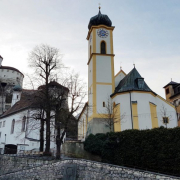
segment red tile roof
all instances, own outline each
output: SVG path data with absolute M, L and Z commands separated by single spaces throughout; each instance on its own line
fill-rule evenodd
M 27 108 L 32 107 L 35 105 L 36 97 L 35 98 L 37 90 L 27 90 L 23 89 L 21 96 L 21 97 L 20 101 L 17 102 L 9 109 L 2 115 L 1 114 L 0 118 L 4 118 L 5 117 L 13 114 L 20 111 L 27 109 Z

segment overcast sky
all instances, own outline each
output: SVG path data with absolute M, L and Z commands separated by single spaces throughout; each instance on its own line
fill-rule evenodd
M 98 13 L 98 3 L 101 3 L 101 13 L 108 15 L 115 27 L 113 37 L 114 35 L 115 70 L 116 74 L 119 70 L 121 65 L 123 70 L 127 73 L 133 68 L 133 62 L 137 69 L 148 85 L 151 89 L 165 98 L 163 86 L 170 82 L 172 77 L 172 80 L 180 83 L 180 0 L 37 0 L 0 0 L 0 54 L 4 59 L 2 65 L 15 67 L 25 74 L 29 71 L 27 60 L 29 52 L 37 45 L 44 43 L 59 49 L 63 55 L 63 63 L 68 67 L 76 70 L 87 82 L 87 60 L 88 62 L 87 47 L 88 43 L 86 39 L 88 31 L 88 25 L 90 18 Z

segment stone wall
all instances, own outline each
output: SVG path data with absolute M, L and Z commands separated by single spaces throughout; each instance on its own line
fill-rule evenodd
M 94 155 L 84 150 L 84 144 L 83 142 L 75 141 L 66 141 L 62 146 L 62 153 L 66 156 L 68 157 L 79 158 L 90 160 L 97 161 L 101 162 L 101 157 L 96 155 Z
M 70 179 L 75 180 L 75 179 L 80 180 L 121 180 L 119 179 L 128 180 L 149 180 L 154 179 L 169 180 L 173 180 L 180 179 L 180 178 L 172 177 L 160 174 L 134 169 L 117 166 L 113 165 L 96 162 L 86 160 L 82 160 L 68 159 L 70 160 L 65 160 L 57 162 L 47 165 L 47 164 L 42 166 L 34 167 L 30 169 L 19 171 L 12 173 L 0 176 L 0 179 L 7 180 L 25 180 L 23 179 L 30 180 L 62 180 L 66 179 L 66 180 Z M 65 178 L 63 177 L 69 173 L 71 174 L 75 174 L 75 177 L 69 178 Z M 75 171 L 71 171 L 67 170 L 69 165 L 69 167 L 75 166 Z
M 41 166 L 45 164 L 53 163 L 55 161 L 39 158 L 41 157 L 21 157 L 9 155 L 0 155 L 0 175 L 8 173 L 10 173 L 26 169 L 29 169 L 33 167 Z

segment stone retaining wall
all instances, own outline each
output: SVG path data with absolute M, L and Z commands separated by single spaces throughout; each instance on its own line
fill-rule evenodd
M 72 180 L 74 179 L 81 180 L 121 180 L 119 179 L 128 180 L 150 180 L 154 179 L 167 180 L 175 180 L 180 179 L 180 178 L 172 177 L 160 174 L 134 169 L 117 166 L 113 165 L 96 162 L 86 160 L 82 160 L 68 159 L 70 160 L 65 160 L 57 162 L 47 165 L 40 166 L 38 167 L 34 167 L 30 169 L 19 171 L 12 173 L 0 176 L 0 179 L 7 180 L 25 180 L 23 179 L 30 180 L 59 180 L 64 179 L 63 176 L 65 175 L 66 169 L 69 166 L 75 165 L 77 170 L 76 173 L 76 177 L 72 178 Z M 71 171 L 70 174 L 72 174 Z
M 34 167 L 41 166 L 45 164 L 53 163 L 54 161 L 49 160 L 40 158 L 41 157 L 21 157 L 9 155 L 0 155 L 0 175 L 6 174 L 7 173 L 11 173 L 17 171 L 23 170 L 24 169 L 28 169 Z
M 84 150 L 84 144 L 83 142 L 75 141 L 66 141 L 62 146 L 62 150 L 61 152 L 66 156 L 75 158 L 79 158 L 95 161 L 101 162 L 101 157 L 96 155 L 94 155 Z

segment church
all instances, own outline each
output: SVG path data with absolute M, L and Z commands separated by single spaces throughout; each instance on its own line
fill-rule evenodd
M 111 131 L 118 132 L 129 129 L 150 129 L 162 126 L 169 128 L 177 127 L 177 118 L 175 106 L 151 90 L 143 78 L 135 67 L 127 74 L 121 69 L 115 76 L 114 71 L 114 55 L 115 57 L 113 46 L 113 32 L 115 28 L 112 24 L 112 22 L 108 16 L 101 13 L 100 8 L 99 9 L 99 13 L 90 19 L 88 26 L 88 32 L 87 36 L 88 46 L 88 59 L 87 63 L 88 67 L 88 101 L 85 105 L 79 116 L 78 133 L 78 138 L 83 141 L 89 134 L 105 133 Z

